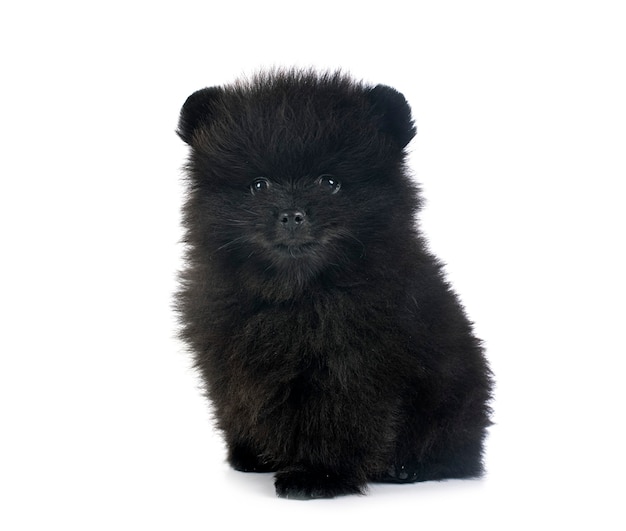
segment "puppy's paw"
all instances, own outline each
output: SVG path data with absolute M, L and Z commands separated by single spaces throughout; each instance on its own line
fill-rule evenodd
M 363 493 L 363 485 L 357 481 L 348 477 L 342 476 L 336 473 L 317 469 L 295 469 L 278 472 L 275 477 L 276 492 L 279 497 L 302 500 L 328 498 L 344 495 Z
M 243 472 L 256 472 L 260 473 L 265 472 L 274 472 L 277 468 L 271 463 L 263 460 L 255 453 L 245 446 L 232 446 L 229 451 L 228 461 L 234 469 Z

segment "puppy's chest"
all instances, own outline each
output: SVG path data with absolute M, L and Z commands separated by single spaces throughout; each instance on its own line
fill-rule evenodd
M 252 367 L 263 367 L 270 372 L 276 366 L 288 366 L 294 368 L 310 361 L 321 361 L 354 358 L 366 354 L 368 350 L 379 348 L 384 343 L 389 327 L 386 319 L 377 309 L 367 305 L 358 305 L 352 300 L 330 298 L 323 300 L 312 299 L 291 303 L 260 307 L 243 315 L 240 322 L 230 324 L 229 339 L 231 356 Z
M 287 361 L 291 359 L 301 359 L 308 356 L 324 356 L 329 350 L 349 345 L 349 337 L 353 335 L 356 323 L 345 320 L 334 307 L 326 305 L 321 308 L 313 304 L 307 304 L 277 306 L 262 309 L 248 316 L 242 324 L 239 337 L 247 357 L 256 358 L 270 362 Z
M 393 381 L 402 365 L 396 362 L 406 349 L 407 339 L 398 329 L 393 314 L 389 314 L 384 307 L 341 301 L 310 301 L 300 304 L 282 305 L 261 308 L 242 316 L 242 321 L 231 327 L 228 342 L 223 350 L 227 354 L 221 367 L 230 383 L 229 387 L 233 402 L 246 403 L 252 395 L 259 398 L 255 401 L 260 408 L 262 404 L 288 403 L 296 406 L 306 400 L 355 392 L 363 386 L 383 387 Z

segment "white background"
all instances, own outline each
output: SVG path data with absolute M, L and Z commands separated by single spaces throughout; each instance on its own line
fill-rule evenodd
M 45 529 L 177 529 L 354 529 L 370 525 L 393 529 L 565 529 L 577 523 L 581 529 L 624 529 L 624 334 L 624 180 L 626 176 L 626 20 L 621 2 L 571 1 L 306 2 L 125 2 L 4 2 L 0 10 L 0 318 L 0 529 Z M 174 135 L 179 108 L 190 93 L 204 86 L 227 83 L 264 65 L 340 67 L 369 82 L 393 85 L 411 102 L 419 132 L 411 147 L 411 166 L 428 199 L 421 221 L 433 249 L 448 265 L 447 271 L 485 342 L 498 384 L 487 458 L 489 473 L 484 480 L 372 487 L 366 496 L 303 503 L 275 498 L 271 475 L 246 475 L 230 471 L 184 347 L 174 340 L 175 322 L 170 306 L 181 255 L 179 218 L 185 145 Z

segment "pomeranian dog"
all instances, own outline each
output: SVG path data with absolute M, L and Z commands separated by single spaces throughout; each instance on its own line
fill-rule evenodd
M 364 492 L 368 482 L 408 482 L 477 477 L 483 473 L 483 444 L 490 417 L 491 375 L 482 348 L 459 301 L 444 278 L 440 262 L 430 254 L 415 222 L 420 197 L 405 168 L 405 148 L 416 132 L 405 96 L 386 85 L 368 86 L 341 73 L 294 70 L 273 70 L 230 85 L 202 89 L 188 97 L 181 111 L 178 134 L 190 147 L 187 174 L 188 193 L 183 210 L 187 254 L 177 299 L 183 337 L 192 352 L 228 447 L 228 461 L 235 469 L 247 472 L 274 472 L 277 495 L 297 499 L 324 498 Z

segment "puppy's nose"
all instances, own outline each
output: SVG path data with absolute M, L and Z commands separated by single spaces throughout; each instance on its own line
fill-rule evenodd
M 280 225 L 284 228 L 289 230 L 293 230 L 297 228 L 302 225 L 305 221 L 306 217 L 305 213 L 299 209 L 287 209 L 280 212 L 278 218 Z

